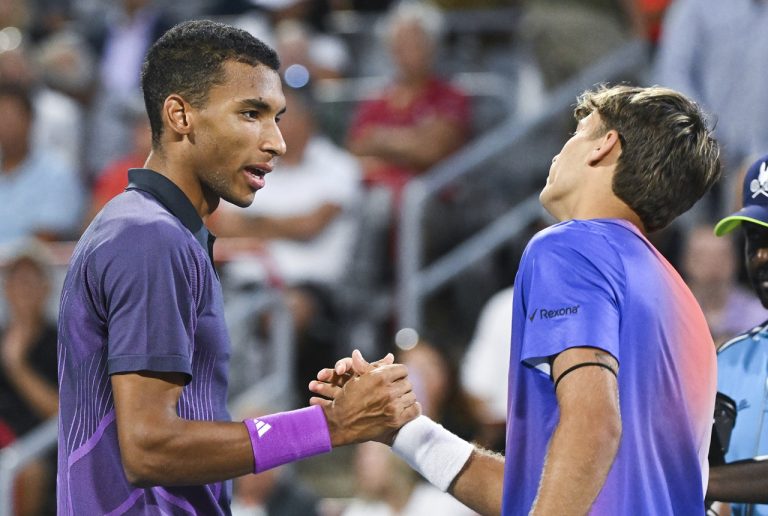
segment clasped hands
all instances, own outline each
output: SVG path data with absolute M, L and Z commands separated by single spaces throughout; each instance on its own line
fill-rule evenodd
M 377 362 L 367 363 L 359 351 L 355 350 L 351 356 L 339 360 L 333 368 L 323 368 L 309 385 L 309 390 L 315 394 L 310 400 L 310 405 L 320 405 L 323 409 L 327 420 L 333 446 L 337 446 L 373 440 L 390 445 L 398 431 L 404 424 L 421 415 L 421 407 L 417 400 L 407 377 L 407 367 L 401 364 L 394 364 L 394 356 L 389 354 Z

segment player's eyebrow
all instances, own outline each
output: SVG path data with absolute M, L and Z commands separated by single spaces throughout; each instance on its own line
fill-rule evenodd
M 258 110 L 265 111 L 269 111 L 273 109 L 270 104 L 260 99 L 244 99 L 240 101 L 241 105 L 245 107 L 250 107 Z M 278 117 L 286 112 L 286 107 L 283 107 L 277 114 Z

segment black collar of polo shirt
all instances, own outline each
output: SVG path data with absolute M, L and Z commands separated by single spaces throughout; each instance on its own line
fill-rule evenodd
M 125 190 L 139 190 L 149 193 L 154 197 L 190 231 L 206 252 L 213 266 L 213 245 L 216 238 L 206 228 L 201 218 L 188 198 L 178 186 L 169 179 L 161 174 L 149 169 L 133 168 L 128 171 L 129 184 Z

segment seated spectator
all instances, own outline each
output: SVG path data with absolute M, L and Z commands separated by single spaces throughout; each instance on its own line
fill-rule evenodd
M 57 333 L 55 324 L 46 318 L 46 308 L 50 291 L 47 265 L 43 254 L 33 246 L 16 254 L 5 264 L 3 275 L 4 283 L 4 295 L 8 310 L 7 319 L 0 333 L 0 422 L 0 434 L 4 435 L 0 448 L 33 429 L 45 420 L 56 415 L 58 402 L 57 385 Z M 17 502 L 16 507 L 17 514 L 38 514 L 46 504 L 51 502 L 54 491 L 52 480 L 53 464 L 42 460 L 35 460 L 23 469 L 17 481 L 15 492 Z
M 46 82 L 54 68 L 53 63 L 43 58 L 42 53 L 37 60 L 31 58 L 31 53 L 22 46 L 16 49 L 0 53 L 0 79 L 5 83 L 17 84 L 26 90 L 31 99 L 34 112 L 30 136 L 32 148 L 50 154 L 55 154 L 58 160 L 79 174 L 81 163 L 81 154 L 84 136 L 84 125 L 85 115 L 82 107 L 75 99 L 59 90 L 55 89 Z M 83 69 L 77 69 L 79 79 L 89 83 L 94 76 L 87 66 Z M 68 65 L 70 69 L 79 68 L 78 63 L 70 61 Z M 87 61 L 88 57 L 84 55 L 76 55 L 82 61 Z
M 15 240 L 35 236 L 45 239 L 74 238 L 77 233 L 81 216 L 83 194 L 77 174 L 61 162 L 57 155 L 49 153 L 43 148 L 35 148 L 32 143 L 31 134 L 34 108 L 29 92 L 20 85 L 4 84 L 0 86 L 0 112 L 3 118 L 0 128 L 0 235 L 0 246 L 9 244 Z
M 389 447 L 377 442 L 368 442 L 356 446 L 354 463 L 355 475 L 358 485 L 355 497 L 341 516 L 418 516 L 427 515 L 454 516 L 469 516 L 475 513 L 448 494 L 425 482 L 402 460 L 390 451 Z
M 362 159 L 365 181 L 372 185 L 384 185 L 392 190 L 396 203 L 405 184 L 413 177 L 424 172 L 460 148 L 468 137 L 470 111 L 468 98 L 465 94 L 436 76 L 434 64 L 442 23 L 440 11 L 428 5 L 403 2 L 394 8 L 387 22 L 387 44 L 393 59 L 394 71 L 393 81 L 377 98 L 361 103 L 353 121 L 347 138 L 348 148 Z
M 360 199 L 360 175 L 357 160 L 316 132 L 309 97 L 286 87 L 287 110 L 279 125 L 287 145 L 287 151 L 274 171 L 267 176 L 265 189 L 257 194 L 253 205 L 243 210 L 224 203 L 210 222 L 214 232 L 221 237 L 246 237 L 246 249 L 232 253 L 232 261 L 226 268 L 227 279 L 236 286 L 265 285 L 282 288 L 293 314 L 298 336 L 298 392 L 305 393 L 306 382 L 327 362 L 328 345 L 332 345 L 333 337 L 328 328 L 333 319 L 333 304 L 331 295 L 334 287 L 342 278 L 352 250 L 356 227 L 353 211 Z
M 768 312 L 756 297 L 737 282 L 737 258 L 733 241 L 729 238 L 716 238 L 711 225 L 699 225 L 690 230 L 683 251 L 682 269 L 686 282 L 702 308 L 716 346 L 736 336 L 746 328 L 753 328 L 768 319 Z

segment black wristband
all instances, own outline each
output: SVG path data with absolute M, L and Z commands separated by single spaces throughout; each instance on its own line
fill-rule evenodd
M 599 362 L 586 362 L 577 364 L 565 370 L 557 379 L 554 383 L 554 390 L 556 391 L 558 385 L 563 378 L 568 374 L 580 368 L 590 366 L 595 366 L 604 368 L 610 371 L 617 379 L 617 373 L 613 368 L 606 364 Z

